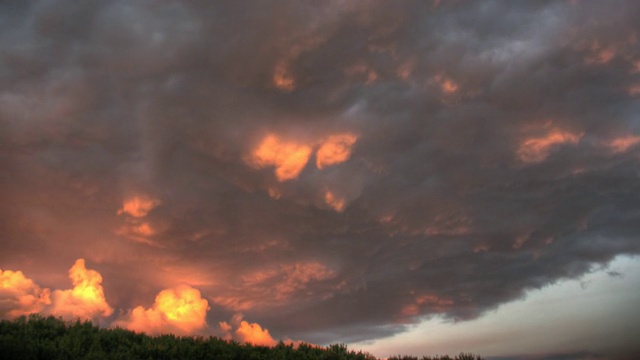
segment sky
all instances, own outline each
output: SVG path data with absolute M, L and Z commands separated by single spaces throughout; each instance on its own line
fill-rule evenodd
M 13 0 L 0 2 L 0 318 L 9 319 L 32 313 L 90 320 L 104 327 L 120 327 L 151 334 L 210 335 L 262 345 L 302 341 L 316 344 L 345 343 L 383 357 L 403 353 L 429 355 L 472 351 L 493 359 L 637 359 L 640 347 L 631 334 L 640 332 L 640 88 L 640 1 L 440 1 L 308 0 L 237 1 Z

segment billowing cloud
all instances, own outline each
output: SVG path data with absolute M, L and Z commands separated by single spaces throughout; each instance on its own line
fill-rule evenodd
M 316 166 L 320 169 L 347 161 L 350 157 L 352 152 L 352 145 L 356 142 L 357 138 L 354 134 L 343 134 L 331 135 L 322 142 L 316 153 Z
M 267 329 L 263 329 L 258 323 L 250 323 L 244 320 L 242 314 L 239 313 L 234 315 L 230 322 L 220 322 L 219 326 L 222 333 L 222 337 L 228 340 L 233 340 L 242 343 L 248 343 L 260 346 L 274 346 L 278 343 L 271 335 Z
M 69 270 L 69 276 L 74 288 L 63 290 L 51 290 L 47 288 L 42 288 L 31 279 L 25 277 L 21 271 L 13 271 L 7 270 L 0 273 L 0 318 L 14 318 L 21 315 L 27 315 L 33 313 L 42 313 L 61 317 L 72 320 L 77 319 L 98 320 L 108 317 L 113 313 L 113 309 L 106 300 L 102 284 L 102 276 L 97 271 L 86 268 L 84 259 L 78 259 Z
M 285 181 L 297 178 L 306 165 L 311 154 L 311 147 L 307 145 L 297 143 L 283 140 L 274 135 L 269 135 L 264 138 L 253 152 L 250 161 L 252 165 L 259 168 L 266 167 L 275 167 L 275 174 L 279 181 Z
M 277 343 L 271 336 L 268 330 L 262 328 L 259 324 L 255 323 L 249 323 L 246 321 L 241 321 L 240 326 L 235 330 L 235 334 L 241 342 L 255 344 L 253 345 L 273 346 Z
M 135 307 L 126 317 L 115 322 L 114 325 L 123 327 L 134 331 L 152 334 L 167 333 L 175 333 L 187 335 L 192 334 L 204 329 L 207 325 L 206 320 L 206 316 L 209 309 L 208 301 L 202 298 L 200 291 L 192 287 L 185 285 L 174 288 L 162 290 L 156 297 L 152 307 L 146 309 L 142 306 Z
M 26 278 L 21 271 L 0 270 L 0 318 L 5 319 L 13 319 L 20 316 L 43 311 L 51 302 L 49 289 L 41 289 L 32 279 Z
M 78 259 L 69 270 L 69 276 L 73 285 L 73 289 L 61 290 L 54 290 L 51 294 L 52 303 L 47 312 L 53 315 L 71 319 L 79 318 L 84 319 L 96 319 L 109 316 L 113 313 L 113 309 L 106 301 L 102 284 L 102 276 L 97 271 L 86 268 L 84 259 Z

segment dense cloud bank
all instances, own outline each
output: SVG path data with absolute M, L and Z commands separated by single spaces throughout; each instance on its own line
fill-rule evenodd
M 253 330 L 239 313 L 269 329 L 272 335 L 320 343 L 369 339 L 398 332 L 423 317 L 439 314 L 455 319 L 469 319 L 560 279 L 576 277 L 619 255 L 640 252 L 640 164 L 640 4 L 634 1 L 400 1 L 268 1 L 41 1 L 3 1 L 0 9 L 0 265 L 38 283 L 28 308 L 37 310 L 65 292 L 44 294 L 42 289 L 68 287 L 65 271 L 79 257 L 101 272 L 107 305 L 98 309 L 104 317 L 130 324 L 156 324 L 160 296 L 178 299 L 183 289 L 195 298 L 196 326 L 236 319 L 238 329 Z

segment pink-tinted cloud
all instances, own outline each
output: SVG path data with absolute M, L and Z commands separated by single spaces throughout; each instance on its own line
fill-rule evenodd
M 268 329 L 264 328 L 257 323 L 250 323 L 244 320 L 242 314 L 239 313 L 234 315 L 230 322 L 220 322 L 219 326 L 222 333 L 222 337 L 228 340 L 234 340 L 243 343 L 248 343 L 261 346 L 274 346 L 278 343 L 271 335 Z
M 258 308 L 266 308 L 282 306 L 291 301 L 302 301 L 310 294 L 308 290 L 315 284 L 335 278 L 336 272 L 327 266 L 317 261 L 302 261 L 250 272 L 242 276 L 238 285 L 226 291 L 224 295 L 213 296 L 212 302 L 235 311 L 245 311 Z M 321 296 L 330 296 L 326 293 Z
M 582 137 L 584 133 L 576 133 L 559 130 L 552 130 L 545 135 L 536 137 L 531 137 L 524 140 L 520 145 L 517 151 L 517 154 L 520 160 L 527 163 L 535 163 L 543 161 L 547 158 L 553 149 L 559 145 L 568 144 L 574 145 L 578 143 Z
M 318 169 L 322 169 L 328 166 L 335 165 L 346 161 L 350 158 L 352 151 L 352 147 L 357 140 L 357 136 L 353 134 L 345 133 L 343 134 L 338 134 L 327 137 L 321 144 L 316 153 L 316 165 Z
M 142 195 L 137 195 L 130 198 L 126 199 L 123 203 L 122 207 L 118 210 L 117 215 L 126 214 L 133 217 L 139 218 L 147 216 L 150 211 L 156 207 L 161 204 L 161 200 Z
M 621 153 L 625 152 L 640 142 L 640 136 L 630 135 L 628 136 L 624 136 L 616 138 L 606 144 L 613 153 Z
M 71 319 L 77 318 L 88 319 L 96 319 L 109 316 L 113 313 L 113 309 L 106 301 L 102 284 L 102 276 L 97 271 L 86 268 L 84 259 L 78 259 L 68 272 L 74 288 L 66 290 L 54 290 L 51 295 L 52 299 L 52 303 L 51 308 L 47 309 L 47 312 L 53 315 Z
M 274 86 L 281 90 L 286 91 L 291 91 L 295 89 L 295 79 L 291 73 L 286 63 L 282 62 L 278 63 L 274 71 L 273 78 L 273 82 Z
M 311 147 L 307 145 L 281 139 L 275 135 L 271 134 L 265 137 L 251 155 L 249 161 L 255 168 L 274 167 L 276 176 L 279 181 L 286 181 L 296 179 L 306 165 L 311 154 Z
M 208 301 L 202 297 L 200 291 L 187 285 L 183 285 L 175 288 L 162 290 L 156 297 L 153 306 L 147 309 L 141 306 L 136 307 L 124 318 L 114 322 L 114 326 L 120 326 L 134 331 L 143 332 L 151 334 L 168 333 L 177 333 L 186 335 L 203 330 L 207 326 L 206 319 L 206 314 L 209 309 Z
M 345 199 L 337 197 L 334 193 L 328 190 L 325 193 L 324 199 L 327 205 L 328 205 L 338 212 L 342 212 L 344 209 L 346 205 Z
M 33 280 L 28 278 L 20 271 L 0 270 L 0 318 L 11 319 L 24 315 L 41 312 L 47 306 L 51 303 L 50 294 L 50 290 L 40 288 Z

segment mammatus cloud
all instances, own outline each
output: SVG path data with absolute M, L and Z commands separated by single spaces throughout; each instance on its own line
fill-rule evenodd
M 316 165 L 318 169 L 322 169 L 326 167 L 344 162 L 350 158 L 352 151 L 352 147 L 358 138 L 355 135 L 346 133 L 347 134 L 342 134 L 332 135 L 322 141 L 322 142 L 316 153 Z
M 347 133 L 329 135 L 328 137 L 319 141 L 312 141 L 308 143 L 302 143 L 291 140 L 285 140 L 273 134 L 265 136 L 251 154 L 247 162 L 256 168 L 273 167 L 276 177 L 280 182 L 296 179 L 306 166 L 313 151 L 315 151 L 316 165 L 318 169 L 322 169 L 328 166 L 335 165 L 346 161 L 350 158 L 352 151 L 352 147 L 357 140 L 357 136 Z
M 281 139 L 274 135 L 267 135 L 253 152 L 250 161 L 252 165 L 258 168 L 269 167 L 274 167 L 275 175 L 279 181 L 286 181 L 296 179 L 306 165 L 311 153 L 311 147 L 307 145 Z
M 103 1 L 31 0 L 0 3 L 0 175 L 0 259 L 3 269 L 19 269 L 30 278 L 54 284 L 50 271 L 82 258 L 100 264 L 105 297 L 115 313 L 131 317 L 135 308 L 139 323 L 173 325 L 152 301 L 164 289 L 176 289 L 183 283 L 197 288 L 213 310 L 206 312 L 206 324 L 217 324 L 240 312 L 276 339 L 289 336 L 315 343 L 375 339 L 404 331 L 411 324 L 433 315 L 458 320 L 472 319 L 561 279 L 575 278 L 622 255 L 638 255 L 640 130 L 637 86 L 640 81 L 640 2 L 630 0 L 517 2 L 277 0 L 249 5 L 236 1 Z M 27 302 L 14 313 L 82 300 L 66 291 L 48 295 L 24 281 L 22 290 L 3 290 L 12 305 Z M 107 307 L 93 309 L 103 320 Z
M 125 214 L 136 218 L 145 217 L 152 210 L 156 207 L 161 204 L 161 201 L 147 196 L 134 196 L 125 200 L 122 206 L 117 213 L 118 215 Z
M 144 220 L 151 211 L 162 203 L 160 199 L 155 198 L 144 195 L 136 195 L 126 199 L 123 203 L 122 207 L 118 210 L 117 215 L 125 215 L 124 220 L 125 224 L 119 227 L 115 232 L 119 235 L 134 241 L 149 245 L 157 246 L 152 237 L 157 234 L 157 230 L 149 222 Z

